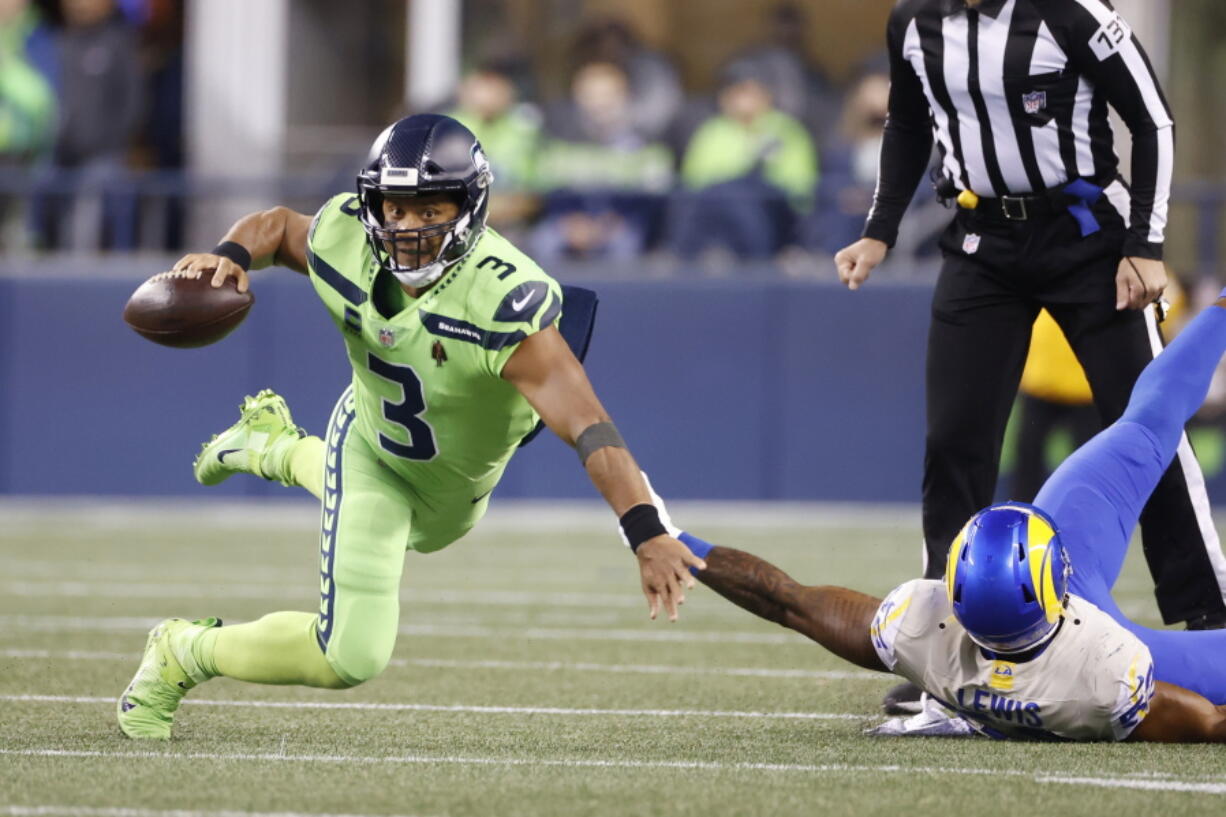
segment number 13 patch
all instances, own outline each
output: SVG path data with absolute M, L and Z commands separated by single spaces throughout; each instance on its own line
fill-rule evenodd
M 1126 21 L 1117 13 L 1113 18 L 1102 25 L 1091 38 L 1089 43 L 1090 47 L 1099 61 L 1103 61 L 1120 50 L 1124 43 L 1132 37 L 1132 30 Z

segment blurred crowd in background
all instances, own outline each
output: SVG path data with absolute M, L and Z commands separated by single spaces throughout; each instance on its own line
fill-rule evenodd
M 567 51 L 565 92 L 551 99 L 536 91 L 545 84 L 525 52 L 500 48 L 496 56 L 466 53 L 467 67 L 452 98 L 435 108 L 465 123 L 482 142 L 496 175 L 490 222 L 547 267 L 591 260 L 631 268 L 716 274 L 756 267 L 745 262 L 766 261 L 775 269 L 811 276 L 818 261 L 859 237 L 872 198 L 889 91 L 888 67 L 883 52 L 834 82 L 805 49 L 805 30 L 813 24 L 800 4 L 782 1 L 772 9 L 760 43 L 727 55 L 703 92 L 686 91 L 675 57 L 649 46 L 626 20 L 593 16 L 576 29 Z M 0 253 L 175 251 L 190 249 L 186 224 L 204 196 L 247 195 L 234 179 L 196 180 L 186 171 L 185 118 L 184 0 L 0 0 Z M 1041 319 L 1023 387 L 1024 437 L 1006 447 L 1005 471 L 1016 468 L 1015 497 L 1029 497 L 1047 471 L 1098 425 L 1084 377 L 1059 333 Z M 284 200 L 306 211 L 351 185 L 361 154 L 309 169 L 284 199 L 285 190 L 260 189 L 264 207 Z M 893 256 L 911 260 L 935 253 L 935 237 L 950 218 L 921 183 Z M 1225 446 L 1200 448 L 1208 471 L 1226 466 Z M 1226 411 L 1226 372 L 1216 380 L 1209 411 Z M 1217 286 L 1192 286 L 1192 305 L 1216 296 Z M 385 123 L 411 112 L 401 103 L 387 107 Z M 371 125 L 358 138 L 368 144 L 380 129 Z M 1201 233 L 1216 235 L 1211 217 Z M 281 173 L 299 173 L 291 159 Z
M 159 236 L 138 236 L 138 195 L 132 170 L 183 167 L 182 130 L 183 91 L 182 4 L 176 0 L 0 0 L 0 171 L 7 182 L 0 190 L 0 240 L 5 248 L 26 246 L 49 250 L 136 249 L 142 240 L 149 246 L 174 248 L 180 239 L 176 229 Z M 76 197 L 67 192 L 78 188 L 88 192 Z
M 475 56 L 453 99 L 439 108 L 470 126 L 485 147 L 497 177 L 490 221 L 544 263 L 571 260 L 622 261 L 656 253 L 714 264 L 741 259 L 768 259 L 793 250 L 828 254 L 858 237 L 871 199 L 888 94 L 885 58 L 867 62 L 840 86 L 831 82 L 804 50 L 805 13 L 796 5 L 783 2 L 772 11 L 768 38 L 753 48 L 730 55 L 713 80 L 714 94 L 687 95 L 671 56 L 648 47 L 628 23 L 614 18 L 591 19 L 573 38 L 568 97 L 538 100 L 530 62 L 521 55 Z M 0 241 L 6 248 L 34 250 L 180 250 L 184 242 L 183 219 L 191 207 L 190 188 L 176 198 L 174 172 L 184 167 L 183 0 L 0 0 Z M 920 216 L 901 240 L 921 248 L 944 218 Z M 322 198 L 353 170 L 347 166 L 320 180 Z M 152 208 L 150 190 L 158 190 L 156 219 L 141 211 Z
M 719 72 L 713 97 L 687 97 L 669 55 L 647 48 L 624 21 L 594 20 L 574 41 L 568 97 L 543 105 L 524 97 L 515 62 L 492 60 L 477 65 L 462 81 L 454 106 L 445 111 L 472 128 L 484 145 L 500 184 L 491 215 L 498 227 L 521 233 L 529 250 L 545 262 L 556 259 L 628 259 L 661 249 L 688 260 L 711 253 L 747 259 L 769 258 L 790 245 L 831 252 L 859 235 L 872 192 L 888 92 L 883 66 L 866 66 L 848 90 L 834 87 L 803 51 L 804 16 L 795 6 L 780 5 L 773 14 L 770 40 L 744 53 L 732 55 Z

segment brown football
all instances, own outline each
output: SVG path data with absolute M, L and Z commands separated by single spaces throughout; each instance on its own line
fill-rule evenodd
M 234 279 L 228 279 L 219 289 L 211 286 L 212 271 L 208 270 L 196 278 L 187 273 L 165 272 L 154 276 L 139 286 L 128 300 L 123 312 L 123 320 L 140 335 L 158 344 L 179 348 L 193 348 L 215 343 L 231 332 L 243 321 L 255 300 L 251 292 L 239 293 Z

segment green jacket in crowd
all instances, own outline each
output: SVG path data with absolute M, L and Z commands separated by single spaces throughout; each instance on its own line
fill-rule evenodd
M 682 181 L 690 188 L 699 189 L 746 176 L 760 166 L 764 180 L 786 193 L 798 209 L 804 209 L 812 199 L 818 178 L 817 149 L 803 125 L 791 116 L 778 111 L 771 111 L 760 116 L 748 127 L 726 116 L 718 115 L 704 122 L 695 133 L 686 149 L 681 170 Z
M 28 10 L 4 26 L 0 26 L 0 157 L 23 159 L 29 158 L 49 148 L 53 139 L 56 110 L 55 92 L 47 79 L 28 61 L 25 51 L 25 40 L 36 22 L 33 11 Z

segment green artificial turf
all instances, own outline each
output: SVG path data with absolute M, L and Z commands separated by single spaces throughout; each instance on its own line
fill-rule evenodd
M 170 744 L 135 743 L 118 734 L 112 710 L 139 657 L 146 630 L 161 617 L 218 615 L 236 623 L 276 609 L 316 609 L 315 512 L 307 505 L 205 505 L 184 511 L 120 502 L 107 507 L 50 505 L 0 514 L 0 817 L 203 817 L 236 813 L 338 815 L 895 815 L 997 813 L 1023 808 L 1040 814 L 1226 814 L 1226 751 L 1216 746 L 1001 744 L 985 740 L 865 738 L 891 677 L 858 671 L 795 635 L 748 615 L 701 587 L 691 592 L 679 622 L 647 621 L 634 560 L 610 532 L 608 511 L 554 513 L 545 505 L 498 508 L 470 537 L 438 554 L 407 556 L 402 597 L 402 633 L 391 668 L 367 685 L 343 692 L 245 685 L 219 678 L 192 692 L 180 712 Z M 920 538 L 916 514 L 832 513 L 826 509 L 674 508 L 678 520 L 710 539 L 755 551 L 808 583 L 843 584 L 880 595 L 916 572 Z M 1134 552 L 1117 589 L 1126 611 L 1150 624 L 1156 616 L 1144 563 Z

